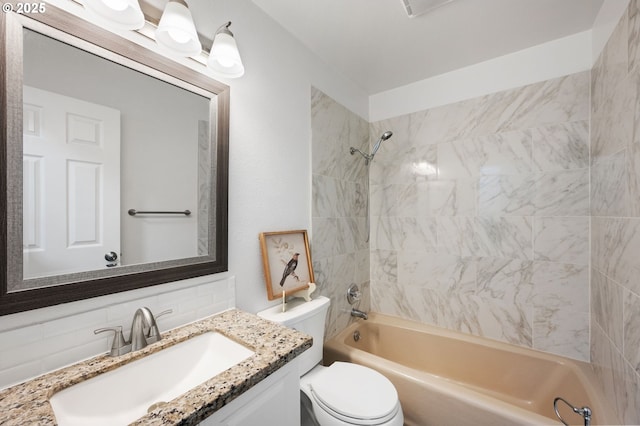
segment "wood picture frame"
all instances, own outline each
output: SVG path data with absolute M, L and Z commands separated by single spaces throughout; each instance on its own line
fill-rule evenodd
M 285 296 L 308 288 L 310 283 L 314 282 L 314 278 L 307 234 L 307 230 L 292 230 L 294 231 L 264 232 L 259 234 L 268 299 L 273 300 L 283 297 L 283 291 Z

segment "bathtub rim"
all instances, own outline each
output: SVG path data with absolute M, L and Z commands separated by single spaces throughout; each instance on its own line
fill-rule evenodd
M 596 413 L 599 423 L 608 425 L 621 424 L 613 410 L 604 403 L 605 399 L 597 385 L 597 380 L 591 364 L 587 362 L 545 352 L 536 349 L 523 347 L 496 340 L 489 338 L 481 337 L 398 317 L 370 311 L 367 322 L 380 324 L 434 335 L 479 345 L 490 348 L 541 359 L 558 364 L 572 371 L 585 386 L 585 392 L 588 396 L 590 408 Z M 494 403 L 508 411 L 517 419 L 525 413 L 529 416 L 539 416 L 540 420 L 550 418 L 513 405 L 440 376 L 414 369 L 346 344 L 344 339 L 350 339 L 357 328 L 366 324 L 364 320 L 357 319 L 339 333 L 324 342 L 325 348 L 345 355 L 350 362 L 363 363 L 372 358 L 383 368 L 412 381 L 419 381 L 416 376 L 434 378 L 438 383 L 438 391 L 442 391 L 452 396 L 460 397 L 459 388 L 463 387 L 479 400 L 465 399 L 470 405 L 477 406 L 483 401 L 487 403 Z M 579 401 L 570 401 L 575 403 Z

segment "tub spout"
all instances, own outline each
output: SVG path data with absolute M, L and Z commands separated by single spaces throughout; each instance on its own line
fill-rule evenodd
M 351 316 L 357 317 L 366 320 L 368 319 L 368 315 L 367 313 L 354 308 L 352 308 L 351 312 Z

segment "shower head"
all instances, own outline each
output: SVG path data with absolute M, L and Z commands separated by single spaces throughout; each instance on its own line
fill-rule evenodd
M 377 152 L 382 142 L 388 140 L 393 135 L 393 131 L 385 131 L 380 137 L 376 143 L 370 155 L 369 161 L 370 160 L 371 161 Z
M 350 151 L 351 155 L 357 152 L 362 155 L 365 159 L 365 164 L 368 165 L 370 161 L 372 161 L 382 142 L 388 140 L 393 135 L 393 131 L 385 131 L 380 137 L 377 141 L 372 150 L 371 154 L 366 154 L 360 150 L 354 147 L 350 147 Z
M 393 134 L 393 132 L 391 131 L 387 131 L 383 133 L 380 138 L 381 139 L 384 141 L 390 138 Z

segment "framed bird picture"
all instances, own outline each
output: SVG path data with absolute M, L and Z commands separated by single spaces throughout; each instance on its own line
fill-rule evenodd
M 259 237 L 261 246 L 264 270 L 268 299 L 272 300 L 283 297 L 283 291 L 285 296 L 307 288 L 314 279 L 307 234 L 306 230 L 296 230 L 294 231 L 268 232 L 260 233 Z

